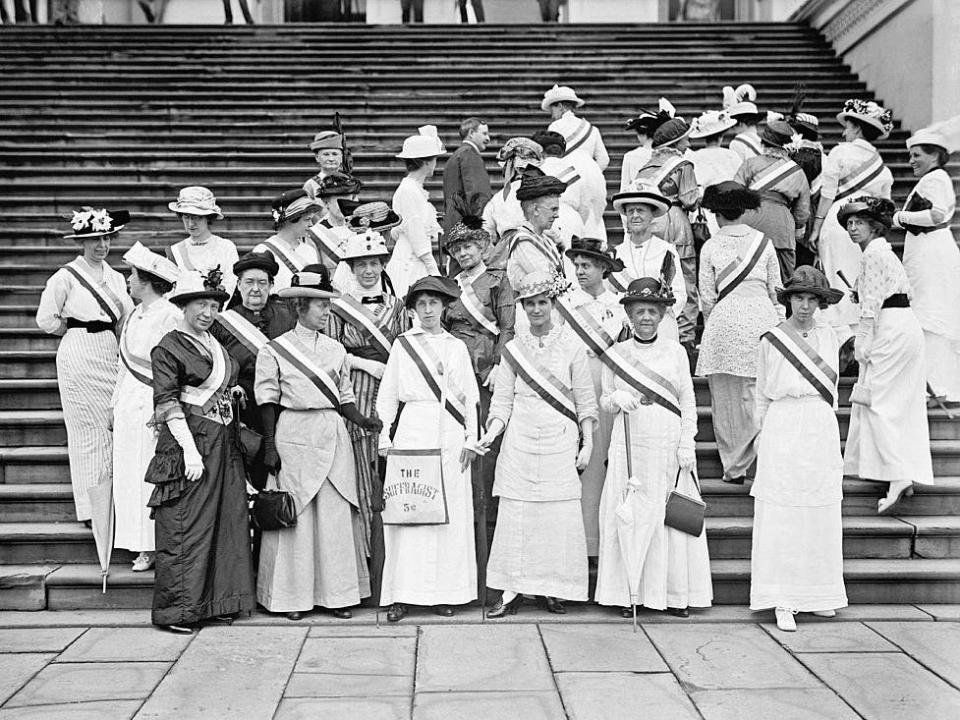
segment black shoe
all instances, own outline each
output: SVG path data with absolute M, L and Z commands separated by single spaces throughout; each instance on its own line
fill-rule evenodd
M 290 612 L 286 614 L 287 619 L 291 621 L 298 621 L 302 619 L 302 613 L 298 611 Z
M 331 610 L 333 616 L 338 619 L 350 619 L 353 617 L 352 612 L 349 608 L 337 608 Z
M 405 605 L 398 603 L 394 603 L 389 608 L 387 612 L 387 620 L 390 622 L 398 622 L 406 616 L 408 612 Z
M 160 626 L 162 628 L 174 634 L 182 634 L 186 635 L 195 633 L 196 629 L 194 626 L 186 624 L 169 624 Z
M 632 607 L 621 607 L 620 610 L 621 617 L 628 619 L 632 619 L 634 615 L 634 611 Z
M 235 619 L 234 615 L 220 615 L 209 618 L 209 622 L 216 624 L 225 625 L 232 625 Z
M 434 613 L 439 616 L 444 617 L 454 617 L 455 612 L 450 606 L 444 605 L 434 606 Z
M 549 596 L 545 596 L 546 607 L 547 611 L 553 614 L 566 614 L 566 610 L 562 600 Z
M 745 476 L 740 476 L 738 477 L 723 477 L 722 480 L 725 483 L 735 485 L 744 485 L 746 478 Z
M 684 607 L 685 608 L 667 608 L 666 612 L 671 615 L 676 617 L 685 618 L 689 617 L 689 612 L 688 608 Z
M 515 615 L 522 602 L 522 595 L 518 594 L 512 600 L 505 604 L 502 601 L 502 596 L 492 608 L 487 611 L 486 616 L 489 619 L 500 618 L 509 615 Z

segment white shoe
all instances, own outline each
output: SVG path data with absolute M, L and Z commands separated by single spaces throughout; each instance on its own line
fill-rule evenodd
M 811 613 L 815 616 L 826 618 L 832 618 L 836 617 L 836 611 L 831 609 L 832 610 L 814 611 Z
M 794 617 L 795 612 L 790 609 L 778 607 L 775 611 L 777 625 L 780 630 L 786 632 L 795 632 L 797 629 L 796 623 Z
M 141 552 L 134 560 L 132 566 L 133 572 L 144 572 L 154 567 L 155 563 L 155 554 L 148 552 Z

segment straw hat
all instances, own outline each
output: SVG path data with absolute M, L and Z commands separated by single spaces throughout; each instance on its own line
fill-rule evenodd
M 624 213 L 624 206 L 631 204 L 643 204 L 653 209 L 654 217 L 661 217 L 668 212 L 670 205 L 669 199 L 662 195 L 655 186 L 639 181 L 635 181 L 623 192 L 614 195 L 612 201 L 614 208 L 617 212 Z
M 757 95 L 756 91 L 751 84 L 742 84 L 735 88 L 726 85 L 722 90 L 723 96 L 723 108 L 732 119 L 742 120 L 759 119 L 759 112 L 755 102 Z
M 726 111 L 706 111 L 692 121 L 689 136 L 692 140 L 716 135 L 730 129 L 736 125 L 737 121 L 729 116 Z
M 545 293 L 549 298 L 554 298 L 566 289 L 566 282 L 555 273 L 547 271 L 533 271 L 523 278 L 516 289 L 516 300 L 519 301 Z
M 203 299 L 213 299 L 223 303 L 229 298 L 228 293 L 224 290 L 221 282 L 222 274 L 218 267 L 209 271 L 206 276 L 195 270 L 187 270 L 181 271 L 172 294 L 167 297 L 169 301 L 181 307 L 194 300 Z
M 272 216 L 276 227 L 286 223 L 294 222 L 310 210 L 319 210 L 323 207 L 315 199 L 311 198 L 302 187 L 279 194 L 272 202 Z
M 847 119 L 854 119 L 872 126 L 880 132 L 880 139 L 888 137 L 893 128 L 892 113 L 875 102 L 858 99 L 848 99 L 845 103 L 843 109 L 836 116 L 837 121 L 841 123 Z
M 794 274 L 784 285 L 784 287 L 777 290 L 777 300 L 785 306 L 789 306 L 789 297 L 794 294 L 809 293 L 819 298 L 821 308 L 837 303 L 843 298 L 844 293 L 830 287 L 827 278 L 822 272 L 811 266 L 805 265 L 795 269 Z
M 321 263 L 306 265 L 301 271 L 293 275 L 290 287 L 280 290 L 277 294 L 282 298 L 318 298 L 325 299 L 340 298 L 340 293 L 333 289 L 327 268 Z
M 435 157 L 445 154 L 445 148 L 438 135 L 437 128 L 432 125 L 426 125 L 418 128 L 418 135 L 409 136 L 404 140 L 401 152 L 394 157 L 401 159 L 423 159 Z
M 384 232 L 398 226 L 402 223 L 402 219 L 387 203 L 382 201 L 362 202 L 340 199 L 338 205 L 347 222 L 348 227 L 355 231 L 373 230 L 379 232 Z
M 69 221 L 74 232 L 68 235 L 63 236 L 64 239 L 70 239 L 81 240 L 110 235 L 119 231 L 129 222 L 130 216 L 129 211 L 109 211 L 105 209 L 95 209 L 89 206 L 85 206 L 75 211 Z
M 124 263 L 139 270 L 149 273 L 169 282 L 176 283 L 180 275 L 180 271 L 177 265 L 165 257 L 148 249 L 138 241 L 121 257 Z
M 560 86 L 555 84 L 552 88 L 545 92 L 541 105 L 541 109 L 545 112 L 549 111 L 550 106 L 558 102 L 571 102 L 578 108 L 583 106 L 585 102 L 577 96 L 574 90 L 567 86 Z
M 391 253 L 387 247 L 385 239 L 376 231 L 369 229 L 356 233 L 346 240 L 342 261 L 347 261 L 370 257 L 388 257 Z
M 168 208 L 175 213 L 203 216 L 216 215 L 218 219 L 223 219 L 223 215 L 217 203 L 214 193 L 206 187 L 198 186 L 191 186 L 180 189 L 177 201 L 168 203 Z

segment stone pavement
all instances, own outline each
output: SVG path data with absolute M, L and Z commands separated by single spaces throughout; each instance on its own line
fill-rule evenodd
M 591 719 L 708 720 L 890 719 L 954 720 L 960 712 L 960 606 L 854 606 L 830 621 L 800 615 L 798 633 L 780 633 L 767 614 L 752 615 L 745 608 L 717 607 L 683 620 L 642 612 L 639 632 L 633 633 L 630 623 L 600 608 L 576 607 L 563 619 L 528 608 L 504 622 L 480 622 L 478 609 L 465 610 L 450 620 L 415 611 L 400 625 L 378 624 L 374 611 L 361 611 L 349 622 L 314 614 L 297 624 L 260 612 L 229 627 L 211 626 L 192 636 L 177 636 L 151 628 L 145 611 L 0 612 L 0 719 L 141 719 L 410 720 Z

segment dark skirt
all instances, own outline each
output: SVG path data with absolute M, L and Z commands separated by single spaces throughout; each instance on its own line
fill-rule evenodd
M 204 472 L 199 481 L 190 482 L 184 479 L 182 451 L 164 424 L 160 429 L 156 454 L 147 471 L 146 480 L 156 485 L 150 504 L 155 522 L 156 558 L 152 622 L 159 625 L 192 623 L 215 616 L 251 611 L 255 605 L 244 472 L 233 426 L 226 426 L 199 416 L 189 415 L 187 421 L 204 462 Z

